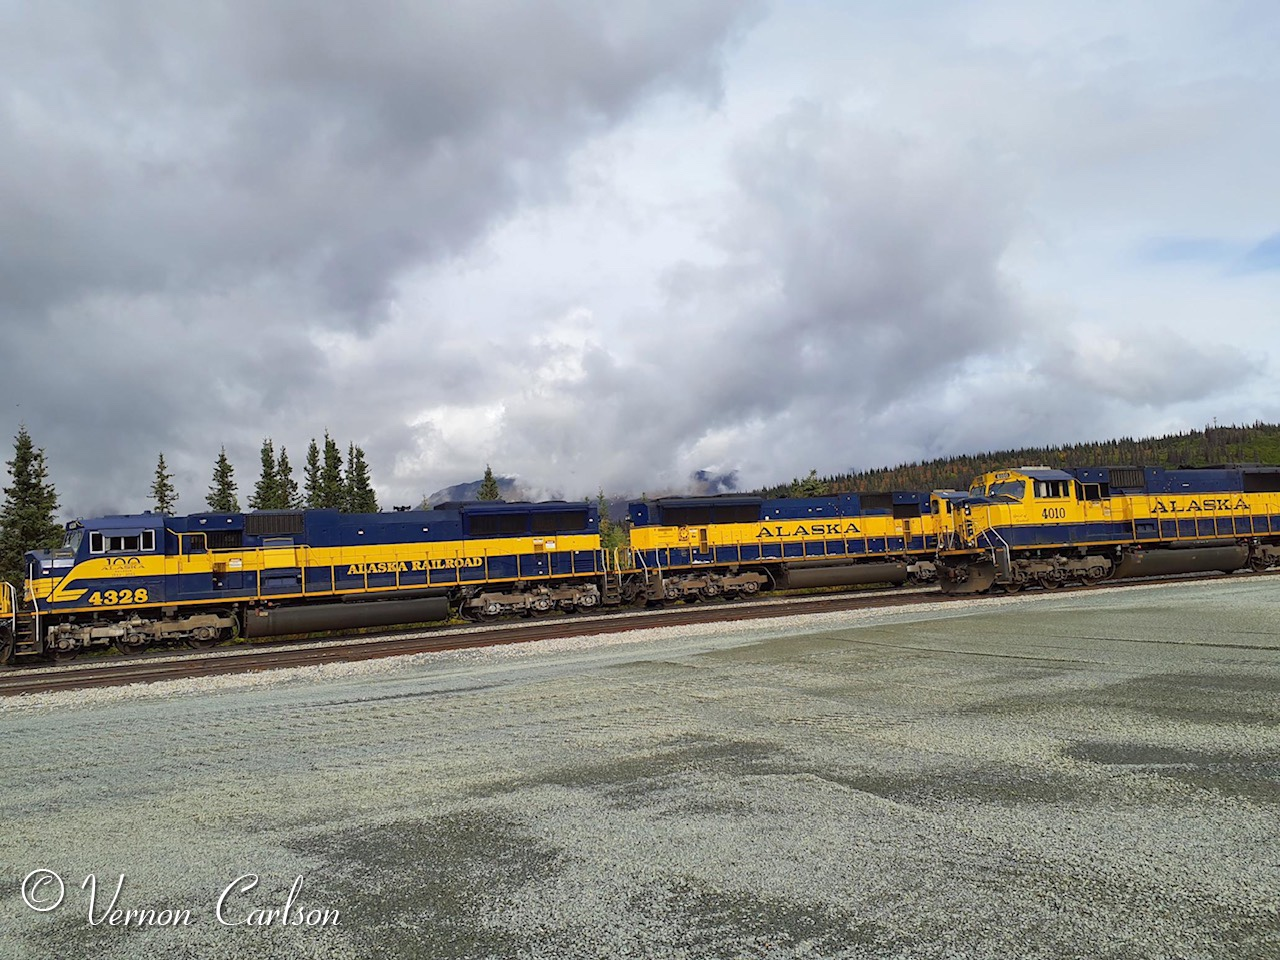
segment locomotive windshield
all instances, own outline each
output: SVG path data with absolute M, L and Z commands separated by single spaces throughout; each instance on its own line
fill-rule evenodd
M 1025 480 L 1010 480 L 991 484 L 986 495 L 992 499 L 1020 502 L 1025 492 Z
M 84 536 L 84 531 L 83 527 L 78 527 L 66 531 L 60 550 L 69 552 L 73 554 L 77 552 Z

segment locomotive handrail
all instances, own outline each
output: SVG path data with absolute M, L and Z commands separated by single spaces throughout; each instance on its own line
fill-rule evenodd
M 13 584 L 7 581 L 3 581 L 4 591 L 4 598 L 7 606 L 10 634 L 11 638 L 16 638 L 17 630 L 17 595 Z
M 1011 548 L 992 520 L 989 508 L 988 513 L 989 526 L 984 532 L 989 546 L 992 552 L 992 561 L 1004 571 L 1011 570 Z M 999 562 L 995 545 L 991 543 L 991 536 L 995 537 L 1003 549 L 1004 557 L 1004 564 Z M 1010 523 L 1012 523 L 1012 516 L 1010 511 Z

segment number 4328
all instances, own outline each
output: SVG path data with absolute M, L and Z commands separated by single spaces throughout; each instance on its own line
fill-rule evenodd
M 135 603 L 147 603 L 149 598 L 147 589 L 140 588 L 135 590 L 126 589 L 117 591 L 111 590 L 100 592 L 95 592 L 89 597 L 87 602 L 92 605 L 119 605 Z

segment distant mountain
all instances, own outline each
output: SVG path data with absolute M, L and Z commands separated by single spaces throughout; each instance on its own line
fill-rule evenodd
M 429 495 L 417 505 L 417 509 L 430 509 L 444 503 L 475 501 L 483 479 L 478 479 L 438 490 Z M 521 486 L 517 477 L 497 477 L 497 481 L 501 499 L 508 502 L 568 499 L 552 495 L 542 495 L 531 493 Z M 606 498 L 608 517 L 615 522 L 620 522 L 627 517 L 628 502 L 639 497 L 626 494 L 617 494 Z
M 483 478 L 474 481 L 458 484 L 438 490 L 426 497 L 419 505 L 419 509 L 429 509 L 444 503 L 476 500 Z M 501 499 L 511 501 L 527 499 L 516 477 L 497 477 L 497 482 Z

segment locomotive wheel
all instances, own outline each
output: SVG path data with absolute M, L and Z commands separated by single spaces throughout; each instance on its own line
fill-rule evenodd
M 1062 586 L 1062 581 L 1047 575 L 1042 575 L 1037 577 L 1037 582 L 1044 590 L 1056 590 Z
M 1085 584 L 1091 585 L 1103 582 L 1108 578 L 1110 571 L 1106 570 L 1102 570 L 1099 572 L 1092 572 L 1099 568 L 1094 568 L 1082 575 L 1082 579 Z
M 150 645 L 150 641 L 146 639 L 132 640 L 128 636 L 114 639 L 113 644 L 119 652 L 126 655 L 139 653 L 145 650 Z
M 1001 584 L 1006 593 L 1013 594 L 1020 592 L 1026 585 L 1026 581 L 1012 580 Z
M 75 659 L 79 652 L 76 648 L 69 650 L 55 650 L 49 651 L 49 655 L 54 662 L 61 663 L 68 662 Z
M 1249 558 L 1248 564 L 1250 569 L 1254 572 L 1261 572 L 1267 569 L 1270 565 L 1269 560 L 1265 557 L 1258 555 L 1254 555 Z
M 240 634 L 240 623 L 234 609 L 225 609 L 216 611 L 216 615 L 232 619 L 233 626 L 213 631 L 211 636 L 196 636 L 188 637 L 184 642 L 187 647 L 193 649 L 208 649 L 225 642 L 229 642 L 239 638 Z

